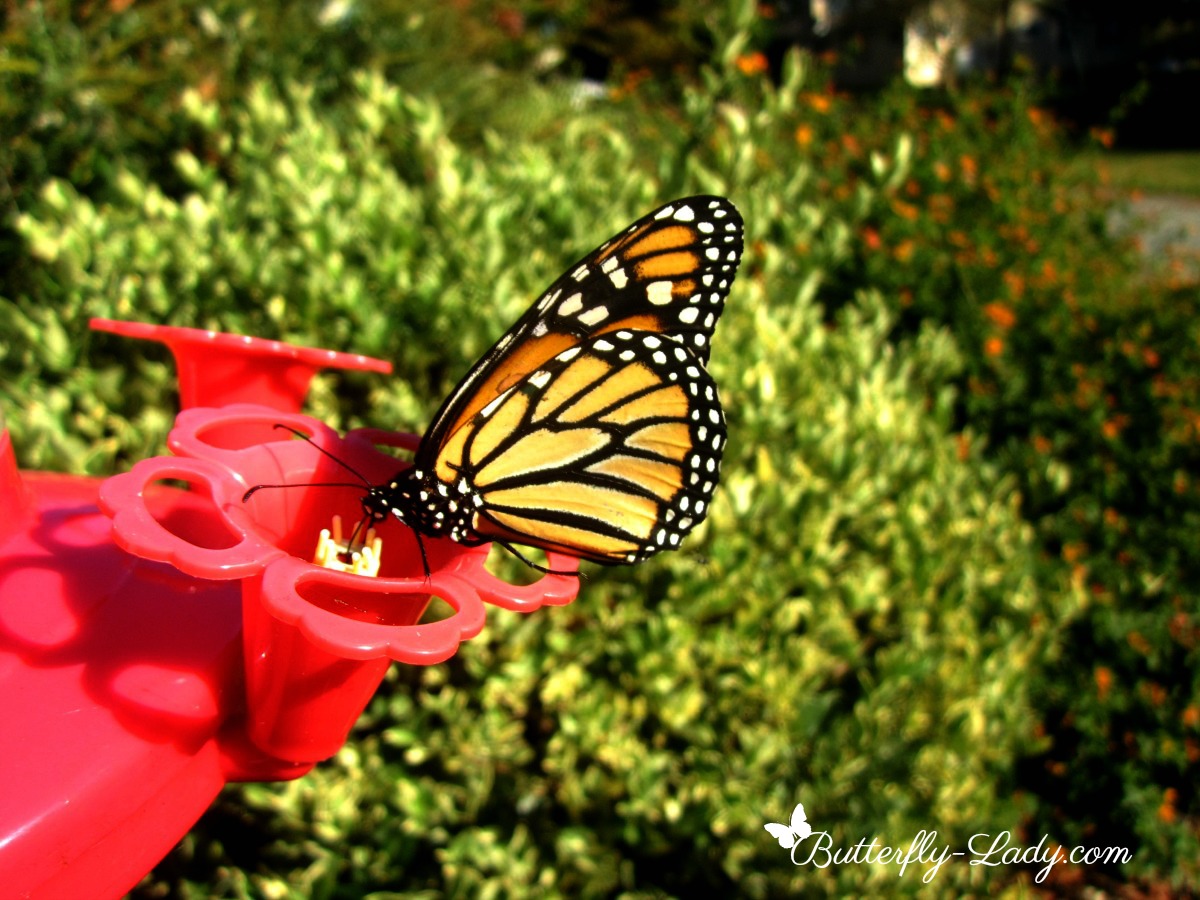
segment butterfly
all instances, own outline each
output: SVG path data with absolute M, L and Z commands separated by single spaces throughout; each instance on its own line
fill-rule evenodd
M 414 462 L 388 482 L 372 487 L 362 501 L 365 514 L 376 522 L 392 516 L 415 531 L 427 573 L 423 536 L 446 537 L 468 546 L 495 541 L 534 568 L 549 571 L 526 558 L 514 545 L 531 546 L 605 564 L 635 563 L 673 547 L 706 516 L 717 481 L 727 430 L 715 383 L 707 371 L 711 339 L 743 252 L 743 221 L 731 202 L 717 196 L 695 196 L 663 204 L 570 266 L 473 367 L 442 404 L 416 450 Z
M 780 846 L 786 849 L 790 849 L 800 842 L 812 835 L 812 827 L 807 821 L 803 805 L 798 803 L 793 811 L 790 822 L 790 826 L 779 823 L 768 823 L 764 827 L 778 842 Z

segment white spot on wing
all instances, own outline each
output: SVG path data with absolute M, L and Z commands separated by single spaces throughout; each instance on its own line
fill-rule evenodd
M 605 260 L 601 267 L 602 271 L 607 274 L 611 273 L 618 265 L 618 258 L 614 255 Z
M 499 395 L 482 409 L 479 413 L 485 418 L 490 417 L 498 406 L 504 402 L 511 390 L 510 388 Z
M 658 281 L 647 284 L 646 291 L 647 298 L 651 304 L 658 305 L 664 305 L 669 304 L 672 300 L 672 282 L 668 281 Z
M 572 316 L 579 312 L 583 307 L 582 298 L 582 294 L 577 292 L 571 295 L 560 304 L 557 311 L 559 315 L 566 316 Z
M 619 268 L 609 274 L 610 279 L 615 287 L 618 289 L 624 288 L 628 282 L 627 274 L 623 268 Z
M 686 222 L 692 222 L 695 218 L 694 210 L 690 207 L 685 205 L 681 207 L 674 213 L 674 217 L 677 221 Z
M 578 316 L 578 320 L 589 327 L 594 326 L 608 317 L 608 311 L 606 307 L 601 305 L 593 308 L 582 313 Z

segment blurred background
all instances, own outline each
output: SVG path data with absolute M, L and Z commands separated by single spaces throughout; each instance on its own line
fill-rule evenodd
M 526 618 L 498 611 L 450 664 L 393 671 L 343 752 L 298 783 L 231 788 L 134 897 L 681 896 L 703 890 L 744 897 L 875 895 L 1195 896 L 1200 890 L 1200 608 L 1200 318 L 1200 2 L 840 0 L 585 3 L 566 0 L 7 2 L 0 11 L 0 402 L 25 467 L 108 475 L 161 450 L 177 406 L 168 354 L 86 330 L 90 315 L 211 328 L 390 358 L 395 377 L 346 373 L 317 380 L 308 411 L 335 425 L 421 431 L 447 391 L 566 265 L 647 210 L 689 192 L 729 195 L 747 220 L 746 253 L 710 362 L 730 419 L 723 480 L 708 521 L 680 551 L 631 570 L 592 568 L 575 605 Z M 873 835 L 904 847 L 923 828 L 951 846 L 1008 829 L 1020 843 L 1129 848 L 1126 865 L 1058 866 L 1039 884 L 1036 867 L 947 864 L 929 884 L 886 866 L 795 867 L 762 824 L 786 821 L 797 801 L 839 847 Z

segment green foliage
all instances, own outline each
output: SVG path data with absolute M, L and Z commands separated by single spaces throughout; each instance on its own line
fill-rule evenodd
M 933 828 L 947 844 L 1016 827 L 1066 843 L 1127 843 L 1139 856 L 1123 875 L 1194 885 L 1197 711 L 1192 539 L 1196 531 L 1195 290 L 1137 280 L 1133 257 L 1107 239 L 1095 190 L 1066 171 L 1052 126 L 1019 90 L 918 99 L 900 89 L 858 102 L 827 90 L 802 56 L 785 59 L 778 86 L 766 78 L 754 3 L 732 2 L 707 14 L 715 63 L 678 94 L 632 77 L 597 100 L 522 74 L 545 50 L 541 37 L 449 4 L 353 5 L 341 19 L 291 4 L 187 6 L 155 2 L 85 19 L 40 3 L 44 28 L 17 21 L 0 77 L 27 80 L 0 108 L 17 137 L 7 153 L 9 265 L 0 282 L 0 397 L 25 465 L 103 474 L 157 451 L 170 422 L 173 373 L 164 353 L 85 330 L 92 315 L 238 331 L 393 359 L 397 376 L 319 379 L 308 410 L 334 424 L 419 430 L 450 386 L 555 275 L 613 229 L 669 197 L 700 191 L 731 195 L 747 221 L 747 253 L 711 361 L 731 422 L 722 486 L 708 521 L 683 550 L 641 568 L 594 571 L 575 606 L 524 618 L 502 613 L 448 665 L 397 671 L 337 760 L 291 786 L 251 786 L 232 793 L 141 889 L 144 896 L 352 896 L 391 891 L 494 895 L 681 894 L 712 887 L 749 896 L 991 892 L 1024 875 L 949 863 L 930 887 L 880 867 L 795 868 L 761 827 L 803 801 L 814 824 L 845 844 L 871 834 L 898 843 Z M 134 42 L 109 49 L 115 72 L 161 72 L 152 86 L 90 104 L 96 57 L 121 33 Z M 509 70 L 456 61 L 446 22 L 458 15 L 464 50 L 503 59 Z M 180 31 L 171 53 L 154 39 L 170 20 Z M 577 7 L 563 5 L 564 29 L 586 28 Z M 59 123 L 41 153 L 42 122 Z

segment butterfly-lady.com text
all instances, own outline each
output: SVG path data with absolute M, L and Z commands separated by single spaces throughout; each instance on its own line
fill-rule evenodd
M 954 851 L 948 846 L 937 846 L 937 832 L 921 830 L 907 847 L 885 845 L 876 838 L 864 838 L 853 845 L 835 848 L 829 832 L 811 832 L 812 841 L 800 841 L 790 848 L 794 865 L 810 865 L 823 869 L 835 865 L 857 864 L 898 865 L 897 875 L 902 876 L 911 864 L 929 865 L 922 878 L 925 883 L 931 882 L 946 862 L 954 857 L 967 858 L 971 866 L 1041 865 L 1033 879 L 1039 884 L 1046 879 L 1055 865 L 1066 862 L 1078 865 L 1121 864 L 1131 861 L 1132 853 L 1125 847 L 1077 847 L 1067 850 L 1044 835 L 1035 846 L 1022 846 L 1015 843 L 1009 830 L 996 835 L 981 833 L 971 836 L 966 851 Z

